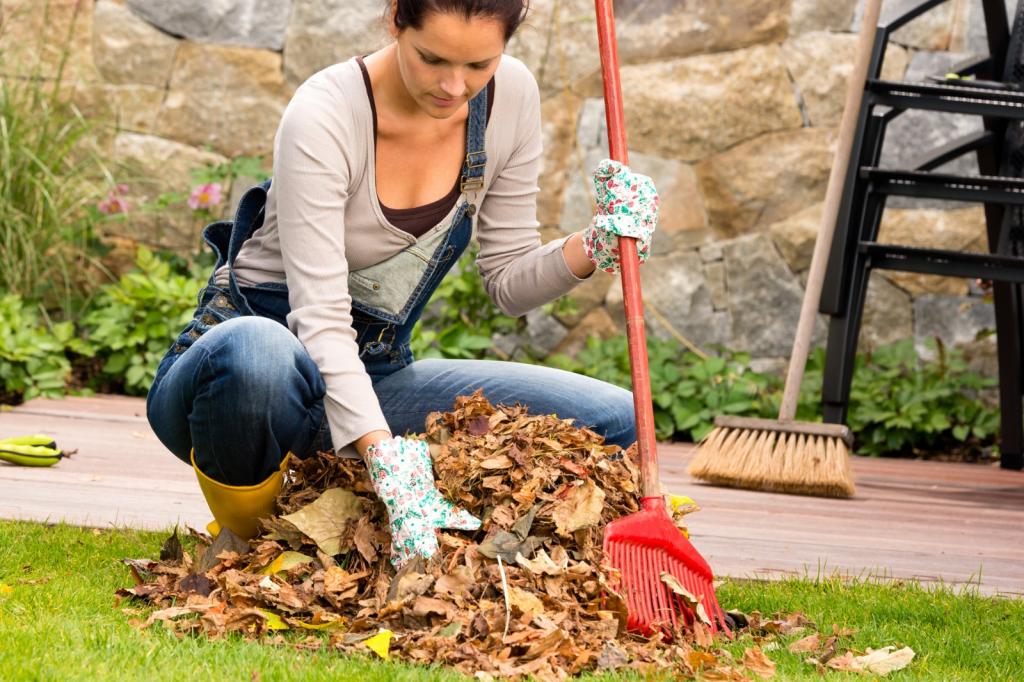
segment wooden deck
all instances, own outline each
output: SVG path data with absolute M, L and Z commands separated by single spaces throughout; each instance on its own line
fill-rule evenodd
M 689 518 L 693 541 L 719 575 L 768 578 L 789 575 L 850 575 L 978 585 L 984 593 L 1024 596 L 1024 473 L 1004 471 L 991 466 L 854 458 L 853 465 L 859 490 L 855 499 L 843 501 L 724 489 L 695 483 L 684 471 L 693 446 L 674 444 L 661 448 L 664 487 L 674 492 L 691 495 L 704 509 Z M 179 522 L 201 527 L 210 517 L 190 469 L 167 452 L 147 426 L 142 399 L 105 397 L 37 400 L 0 413 L 0 434 L 16 435 L 40 432 L 54 436 L 63 448 L 79 450 L 75 456 L 52 468 L 34 469 L 0 464 L 0 518 L 63 521 L 83 525 L 165 529 Z

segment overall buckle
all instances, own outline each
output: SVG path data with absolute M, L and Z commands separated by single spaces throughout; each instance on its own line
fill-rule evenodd
M 485 168 L 487 159 L 486 151 L 467 152 L 465 163 L 465 170 L 460 180 L 460 192 L 473 191 L 479 191 L 483 186 L 483 175 L 482 170 L 479 176 L 471 176 L 472 171 Z

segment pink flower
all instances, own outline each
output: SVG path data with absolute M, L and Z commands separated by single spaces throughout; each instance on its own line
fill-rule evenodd
M 222 200 L 221 188 L 219 184 L 212 183 L 197 186 L 192 190 L 187 203 L 191 209 L 196 210 L 209 208 L 220 204 Z
M 124 184 L 118 184 L 115 188 L 109 191 L 106 199 L 98 203 L 97 208 L 99 212 L 105 215 L 111 215 L 128 212 L 129 207 L 129 202 L 124 198 L 127 194 L 129 190 L 128 185 Z

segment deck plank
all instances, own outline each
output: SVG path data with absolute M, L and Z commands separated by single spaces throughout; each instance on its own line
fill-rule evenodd
M 685 470 L 696 449 L 688 444 L 663 444 L 659 449 L 664 489 L 692 496 L 703 509 L 688 518 L 693 541 L 720 576 L 775 578 L 790 575 L 842 575 L 942 582 L 952 586 L 975 585 L 985 592 L 1024 597 L 1024 473 L 1004 471 L 994 466 L 863 458 L 851 460 L 859 493 L 849 501 L 718 488 L 694 481 Z M 108 396 L 35 401 L 0 413 L 0 433 L 13 435 L 41 432 L 53 435 L 62 446 L 78 453 L 53 468 L 33 469 L 0 464 L 0 518 L 69 522 L 81 525 L 166 529 L 178 522 L 199 527 L 210 518 L 190 468 L 168 453 L 147 425 L 143 399 Z

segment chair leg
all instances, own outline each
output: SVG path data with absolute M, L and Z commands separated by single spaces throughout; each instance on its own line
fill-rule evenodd
M 1022 411 L 1021 342 L 1022 336 L 1021 323 L 1021 290 L 1019 285 L 996 282 L 993 287 L 995 305 L 999 375 L 1000 409 L 1000 434 L 1001 468 L 1020 470 L 1024 467 L 1024 415 Z

